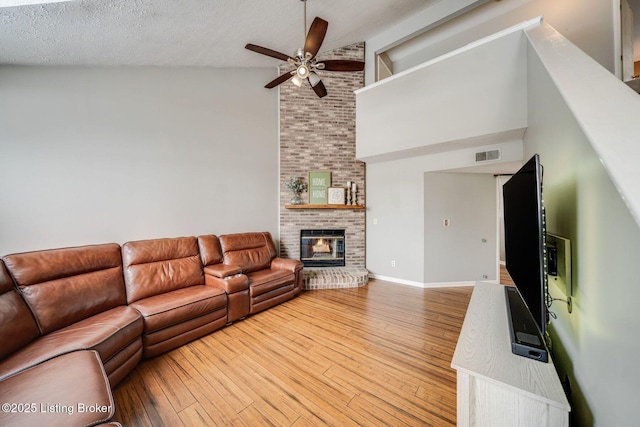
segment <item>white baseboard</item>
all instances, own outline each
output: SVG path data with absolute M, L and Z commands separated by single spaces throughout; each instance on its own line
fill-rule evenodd
M 369 275 L 370 279 L 371 278 L 389 282 L 391 282 L 405 285 L 417 287 L 424 288 L 424 283 L 412 281 L 385 276 L 378 275 L 371 273 Z
M 476 281 L 448 282 L 435 282 L 427 283 L 412 281 L 391 277 L 378 275 L 371 273 L 369 275 L 370 278 L 395 283 L 411 286 L 422 288 L 433 288 L 448 287 L 471 286 L 475 286 Z M 494 282 L 493 280 L 488 282 Z
M 429 283 L 425 283 L 424 286 L 426 288 L 453 287 L 468 286 L 474 286 L 478 282 L 476 281 L 464 281 L 462 282 L 443 282 Z

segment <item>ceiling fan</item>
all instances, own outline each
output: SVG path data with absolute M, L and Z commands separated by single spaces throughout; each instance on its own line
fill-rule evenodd
M 327 91 L 316 71 L 318 70 L 347 72 L 360 71 L 364 70 L 364 62 L 352 60 L 319 60 L 315 57 L 321 46 L 327 31 L 328 22 L 318 17 L 314 19 L 307 34 L 306 31 L 306 0 L 301 0 L 304 4 L 304 20 L 305 40 L 304 47 L 297 50 L 293 57 L 270 49 L 252 44 L 247 44 L 244 48 L 258 53 L 288 62 L 296 68 L 292 71 L 288 71 L 265 85 L 265 88 L 273 88 L 291 79 L 296 86 L 300 87 L 306 79 L 319 98 L 327 96 Z

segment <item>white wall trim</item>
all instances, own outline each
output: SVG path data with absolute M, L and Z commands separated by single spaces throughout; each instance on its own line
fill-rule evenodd
M 370 273 L 369 277 L 373 279 L 389 282 L 410 286 L 422 288 L 431 288 L 450 287 L 471 286 L 475 286 L 476 281 L 450 282 L 438 282 L 426 283 L 385 276 Z M 497 281 L 485 281 L 486 282 L 493 283 L 497 283 Z
M 370 273 L 369 276 L 370 278 L 384 281 L 389 282 L 401 284 L 410 286 L 424 288 L 424 283 L 402 279 Z
M 438 282 L 424 283 L 424 287 L 427 288 L 432 288 L 451 287 L 474 286 L 478 282 L 476 281 L 463 281 L 459 282 Z M 494 281 L 490 281 L 488 282 L 494 283 Z

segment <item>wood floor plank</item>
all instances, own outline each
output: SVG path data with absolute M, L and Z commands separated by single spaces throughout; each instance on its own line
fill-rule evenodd
M 455 412 L 455 405 L 448 408 L 436 407 L 413 395 L 399 392 L 398 390 L 383 384 L 378 383 L 373 379 L 366 379 L 353 374 L 338 367 L 334 367 L 331 372 L 327 372 L 336 382 L 347 384 L 353 388 L 357 395 L 365 397 L 366 396 L 378 399 L 377 405 L 384 405 L 389 408 L 394 414 L 410 415 L 413 422 L 425 423 L 425 425 L 430 425 L 434 417 L 437 418 L 451 419 Z
M 135 383 L 139 374 L 133 371 L 129 376 L 122 381 L 114 393 L 114 402 L 116 409 L 115 419 L 124 420 L 135 420 L 135 425 L 141 427 L 151 427 L 153 425 L 144 408 L 145 406 L 140 397 L 135 389 Z
M 230 366 L 223 363 L 210 363 L 213 360 L 220 362 L 224 359 L 221 357 L 211 357 L 214 355 L 210 351 L 210 347 L 203 347 L 203 341 L 197 341 L 186 347 L 181 349 L 181 354 L 185 357 L 187 362 L 191 364 L 198 375 L 196 382 L 199 386 L 206 380 L 207 387 L 215 390 L 217 396 L 235 411 L 239 412 L 254 402 L 254 399 L 246 393 L 243 387 L 239 386 L 234 378 L 230 378 L 228 374 L 229 370 L 224 368 Z M 218 352 L 217 356 L 227 348 L 222 344 L 215 347 Z
M 146 363 L 145 368 L 156 380 L 176 412 L 179 412 L 197 402 L 187 386 L 181 379 L 174 369 L 175 361 L 168 357 L 161 357 L 150 360 Z M 144 371 L 142 375 L 146 375 Z
M 240 426 L 251 425 L 244 423 L 237 413 L 236 407 L 243 409 L 242 404 L 236 403 L 243 399 L 224 399 L 212 385 L 214 379 L 208 375 L 208 371 L 202 372 L 191 363 L 198 358 L 192 354 L 192 345 L 183 346 L 161 357 L 169 356 L 176 361 L 180 369 L 177 373 L 189 388 L 198 402 L 214 422 L 214 425 L 219 426 L 225 425 Z M 248 403 L 244 403 L 244 407 L 249 406 L 253 401 L 249 401 Z M 236 408 L 230 405 L 235 404 Z
M 182 421 L 185 426 L 214 426 L 218 424 L 212 419 L 207 410 L 200 405 L 201 404 L 197 402 L 180 411 L 179 415 Z
M 235 323 L 200 339 L 141 364 L 113 391 L 117 410 L 115 419 L 126 426 L 244 426 L 265 425 L 306 427 L 311 426 L 397 426 L 454 426 L 456 422 L 456 377 L 450 363 L 471 293 L 471 287 L 423 289 L 373 280 L 367 286 L 359 288 L 308 291 L 289 301 Z
M 333 425 L 355 425 L 348 416 L 340 410 L 335 410 L 351 398 L 352 394 L 345 393 L 343 387 L 337 387 L 325 378 L 303 370 L 292 361 L 288 362 L 280 360 L 262 349 L 255 347 L 245 347 L 245 353 L 254 363 L 246 362 L 251 367 L 245 371 L 258 374 L 252 382 L 257 384 L 261 390 L 260 394 L 265 395 L 270 392 L 274 395 L 288 396 L 290 398 L 289 405 L 297 409 L 303 415 L 307 417 L 312 414 L 322 413 L 321 418 L 327 420 Z M 313 385 L 312 390 L 308 385 Z
M 358 395 L 349 402 L 349 407 L 361 414 L 364 419 L 368 420 L 368 424 L 372 425 L 391 426 L 398 427 L 415 425 L 418 421 L 418 420 L 408 417 L 402 417 L 395 411 L 390 411 L 382 405 L 374 404 Z
M 137 367 L 133 377 L 133 382 L 135 389 L 139 396 L 147 415 L 154 426 L 160 425 L 183 426 L 182 422 L 167 398 L 162 387 L 156 380 L 148 368 L 148 364 L 142 363 Z

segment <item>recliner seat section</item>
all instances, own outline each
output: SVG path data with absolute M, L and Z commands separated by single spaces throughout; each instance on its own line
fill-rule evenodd
M 192 237 L 182 237 L 137 241 L 125 243 L 122 248 L 127 301 L 130 306 L 136 309 L 142 314 L 144 321 L 143 339 L 144 357 L 152 357 L 170 350 L 208 334 L 224 326 L 227 322 L 227 296 L 223 289 L 206 285 L 196 238 Z
M 254 314 L 288 300 L 292 298 L 301 291 L 303 264 L 298 260 L 278 258 L 270 232 L 255 232 L 224 235 L 218 236 L 223 254 L 223 263 L 228 266 L 236 266 L 249 278 L 250 313 Z
M 23 411 L 12 411 L 12 407 L 0 412 L 0 425 L 40 426 L 45 425 L 95 425 L 111 418 L 115 410 L 108 380 L 101 360 L 96 351 L 81 350 L 59 355 L 44 362 L 25 367 L 20 363 L 22 370 L 9 370 L 10 374 L 0 381 L 0 403 L 22 405 Z M 15 289 L 14 284 L 1 259 L 0 262 L 0 348 L 0 360 L 7 358 L 25 346 L 37 339 L 39 331 L 31 312 Z M 55 395 L 55 403 L 73 405 L 74 414 L 63 412 L 52 415 L 42 411 L 41 405 L 51 404 Z M 104 412 L 90 412 L 78 413 L 77 405 L 81 403 L 94 404 L 99 403 L 106 407 Z M 24 404 L 29 404 L 35 412 L 24 412 Z M 69 370 L 68 366 L 73 366 L 74 370 Z M 115 427 L 120 424 L 110 424 Z
M 38 336 L 0 362 L 0 379 L 9 377 L 24 369 L 63 354 L 78 350 L 97 350 L 113 387 L 137 365 L 142 355 L 142 343 L 141 336 L 143 324 L 139 311 L 127 306 L 122 270 L 120 246 L 116 244 L 105 244 L 71 248 L 55 249 L 4 256 L 4 262 L 17 287 L 18 292 L 26 304 L 37 326 Z

